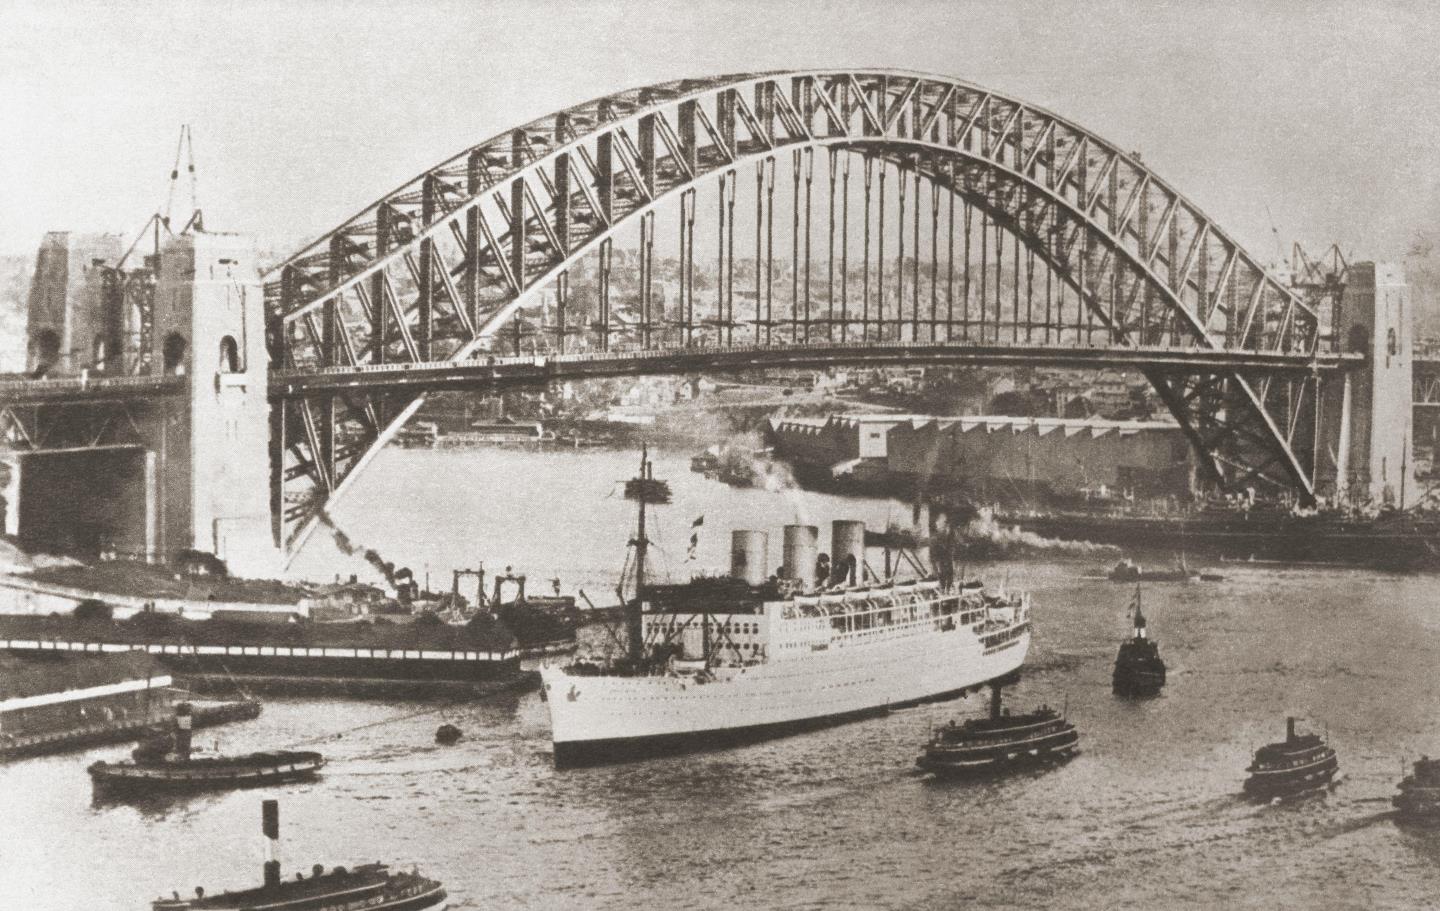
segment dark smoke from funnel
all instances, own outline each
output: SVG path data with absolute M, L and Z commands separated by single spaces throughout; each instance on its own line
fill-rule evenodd
M 386 560 L 374 549 L 358 545 L 343 531 L 336 524 L 323 509 L 318 512 L 318 520 L 330 533 L 338 549 L 347 556 L 360 556 L 381 573 L 390 587 L 399 593 L 414 583 L 400 580 L 402 576 L 413 579 L 413 573 L 407 568 L 402 567 L 397 570 L 394 563 Z

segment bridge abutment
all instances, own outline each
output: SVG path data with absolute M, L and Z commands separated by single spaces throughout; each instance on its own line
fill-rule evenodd
M 1342 502 L 1405 507 L 1417 497 L 1409 448 L 1413 437 L 1413 403 L 1412 318 L 1408 287 L 1401 265 L 1368 263 L 1351 264 L 1334 333 L 1344 351 L 1366 354 L 1365 365 L 1329 380 L 1325 385 L 1317 466 L 1317 493 Z

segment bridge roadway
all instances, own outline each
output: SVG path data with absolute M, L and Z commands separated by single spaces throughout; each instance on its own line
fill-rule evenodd
M 530 385 L 559 380 L 770 368 L 819 368 L 837 366 L 1040 366 L 1193 372 L 1240 370 L 1270 374 L 1351 369 L 1364 361 L 1360 354 L 1321 354 L 1311 358 L 1293 354 L 1165 346 L 1114 348 L 954 341 L 950 342 L 830 342 L 706 347 L 685 349 L 624 349 L 606 352 L 477 357 L 467 360 L 271 370 L 268 394 L 275 400 L 345 390 L 422 392 L 456 389 Z M 90 376 L 0 380 L 0 406 L 118 402 L 185 395 L 189 383 L 185 376 Z M 1440 374 L 1440 359 L 1416 360 L 1416 368 Z
M 964 342 L 826 342 L 662 349 L 643 349 L 563 354 L 551 353 L 511 356 L 480 356 L 466 360 L 274 370 L 270 375 L 270 397 L 284 399 L 345 390 L 422 392 L 492 386 L 517 386 L 563 380 L 752 369 L 907 366 L 1043 366 L 1081 368 L 1118 368 L 1191 374 L 1229 371 L 1274 374 L 1351 369 L 1363 363 L 1363 354 L 1331 353 L 1308 357 L 1299 354 L 1168 346 L 1106 347 Z
M 130 401 L 183 395 L 188 390 L 188 379 L 180 375 L 107 376 L 86 374 L 76 377 L 0 380 L 0 406 L 19 406 L 53 404 L 80 404 Z

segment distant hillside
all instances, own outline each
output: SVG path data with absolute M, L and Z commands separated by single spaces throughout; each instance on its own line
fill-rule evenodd
M 31 256 L 0 256 L 0 372 L 15 372 L 25 369 L 25 317 L 33 260 Z

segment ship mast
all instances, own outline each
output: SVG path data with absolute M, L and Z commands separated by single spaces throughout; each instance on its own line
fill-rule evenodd
M 635 597 L 624 604 L 627 636 L 627 653 L 632 664 L 638 667 L 644 657 L 642 613 L 642 595 L 645 582 L 645 565 L 649 542 L 646 533 L 647 504 L 663 505 L 670 502 L 671 494 L 668 484 L 653 478 L 653 466 L 648 458 L 648 449 L 642 445 L 642 456 L 639 475 L 627 482 L 625 492 L 626 498 L 636 500 L 638 504 L 637 537 L 631 542 L 635 547 Z
M 628 649 L 631 660 L 637 663 L 643 658 L 642 606 L 642 596 L 645 574 L 645 563 L 648 547 L 646 527 L 646 498 L 642 493 L 639 499 L 635 559 L 635 597 L 627 606 L 626 615 Z M 647 451 L 642 446 L 642 459 L 639 478 L 648 480 L 654 471 L 649 464 Z

